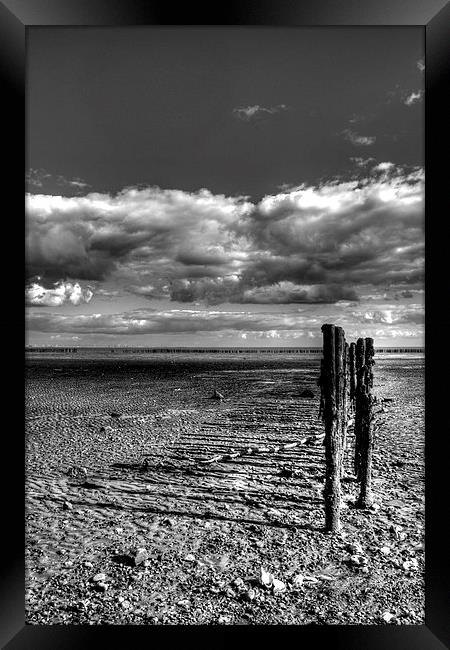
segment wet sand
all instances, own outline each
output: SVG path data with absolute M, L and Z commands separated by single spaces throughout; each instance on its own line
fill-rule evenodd
M 26 455 L 26 619 L 28 623 L 157 624 L 424 624 L 424 358 L 376 358 L 374 394 L 379 398 L 393 398 L 378 415 L 374 465 L 374 492 L 378 508 L 367 512 L 353 508 L 358 486 L 352 481 L 345 482 L 341 535 L 324 534 L 323 480 L 324 470 L 323 424 L 318 420 L 319 394 L 317 383 L 320 362 L 317 358 L 277 357 L 158 356 L 109 359 L 58 357 L 31 354 L 27 364 Z M 200 462 L 231 451 L 262 446 L 270 450 L 208 464 Z M 258 581 L 262 566 L 285 585 L 278 594 Z M 135 566 L 126 559 L 134 548 L 145 548 L 144 559 Z M 84 467 L 88 478 L 68 475 L 71 467 Z M 274 451 L 274 447 L 297 441 L 296 448 Z M 315 398 L 300 398 L 305 387 L 314 391 Z M 223 401 L 210 399 L 214 389 L 226 396 Z M 351 452 L 346 460 L 350 474 Z

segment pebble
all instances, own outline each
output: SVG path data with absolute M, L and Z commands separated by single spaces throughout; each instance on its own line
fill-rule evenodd
M 148 557 L 148 553 L 146 549 L 144 548 L 137 548 L 134 554 L 134 565 L 137 566 L 143 563 Z
M 272 580 L 273 592 L 274 594 L 283 593 L 286 589 L 286 585 L 282 581 L 275 578 Z
M 103 582 L 108 579 L 107 578 L 106 574 L 102 573 L 99 573 L 94 576 L 93 575 L 92 581 L 95 582 Z
M 191 603 L 190 603 L 189 599 L 181 599 L 183 600 L 179 600 L 177 603 L 178 606 L 181 606 L 186 608 L 190 606 Z
M 295 576 L 292 581 L 294 586 L 299 587 L 303 585 L 304 579 L 303 575 L 299 574 Z
M 346 550 L 353 556 L 359 555 L 363 553 L 363 549 L 360 543 L 356 542 L 352 543 L 350 543 L 346 545 Z
M 227 624 L 231 622 L 231 616 L 221 615 L 220 617 L 219 615 L 218 622 L 220 624 Z
M 245 595 L 246 600 L 251 601 L 255 599 L 256 594 L 255 590 L 251 588 L 251 589 L 248 590 Z
M 260 573 L 260 582 L 263 586 L 268 587 L 272 586 L 273 580 L 273 576 L 262 567 L 261 566 Z

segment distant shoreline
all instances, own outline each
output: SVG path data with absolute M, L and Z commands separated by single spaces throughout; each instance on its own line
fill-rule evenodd
M 210 347 L 206 348 L 196 347 L 162 347 L 158 348 L 140 347 L 119 347 L 115 348 L 109 347 L 47 347 L 25 347 L 25 353 L 99 353 L 122 354 L 310 354 L 317 355 L 322 354 L 322 347 L 265 347 L 261 348 L 251 347 L 244 348 L 238 347 L 226 347 L 218 348 Z M 424 347 L 394 347 L 390 348 L 376 348 L 376 353 L 381 354 L 424 354 Z

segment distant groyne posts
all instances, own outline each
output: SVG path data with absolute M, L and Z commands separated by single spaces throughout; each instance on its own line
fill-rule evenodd
M 356 506 L 366 509 L 372 505 L 371 479 L 372 475 L 373 435 L 373 406 L 374 400 L 371 392 L 373 384 L 374 347 L 372 338 L 361 338 L 355 343 L 347 344 L 343 328 L 330 324 L 324 324 L 322 328 L 323 338 L 323 356 L 319 381 L 321 393 L 320 415 L 325 425 L 325 455 L 326 467 L 324 492 L 325 504 L 325 530 L 333 533 L 340 529 L 341 489 L 341 480 L 344 474 L 344 464 L 350 416 L 354 414 L 355 438 L 355 452 L 354 465 L 356 478 L 360 483 L 360 493 Z
M 28 347 L 25 349 L 26 353 L 78 353 L 79 348 L 75 347 L 53 347 L 47 346 L 49 347 Z
M 29 346 L 25 348 L 27 353 L 70 353 L 91 354 L 96 352 L 100 354 L 191 354 L 209 354 L 228 355 L 243 354 L 247 355 L 270 354 L 278 355 L 289 354 L 295 354 L 323 356 L 323 347 L 278 347 L 246 348 L 238 347 L 220 348 L 210 347 L 206 348 L 172 347 L 90 347 L 61 347 L 43 346 L 37 347 Z M 424 347 L 399 347 L 397 348 L 377 348 L 377 354 L 424 354 Z

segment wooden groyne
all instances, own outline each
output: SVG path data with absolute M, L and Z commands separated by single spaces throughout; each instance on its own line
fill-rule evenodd
M 355 477 L 360 483 L 360 493 L 356 506 L 363 508 L 372 506 L 372 460 L 374 439 L 373 434 L 373 408 L 374 400 L 371 392 L 373 384 L 374 347 L 372 338 L 359 338 L 357 342 L 349 345 L 346 341 L 343 328 L 331 324 L 324 324 L 322 328 L 323 336 L 323 355 L 319 384 L 321 388 L 321 401 L 320 412 L 325 428 L 325 452 L 326 468 L 324 493 L 325 501 L 325 529 L 331 533 L 340 530 L 341 480 L 344 473 L 344 459 L 347 442 L 347 431 L 350 417 L 354 415 L 355 437 L 355 452 L 354 461 Z

